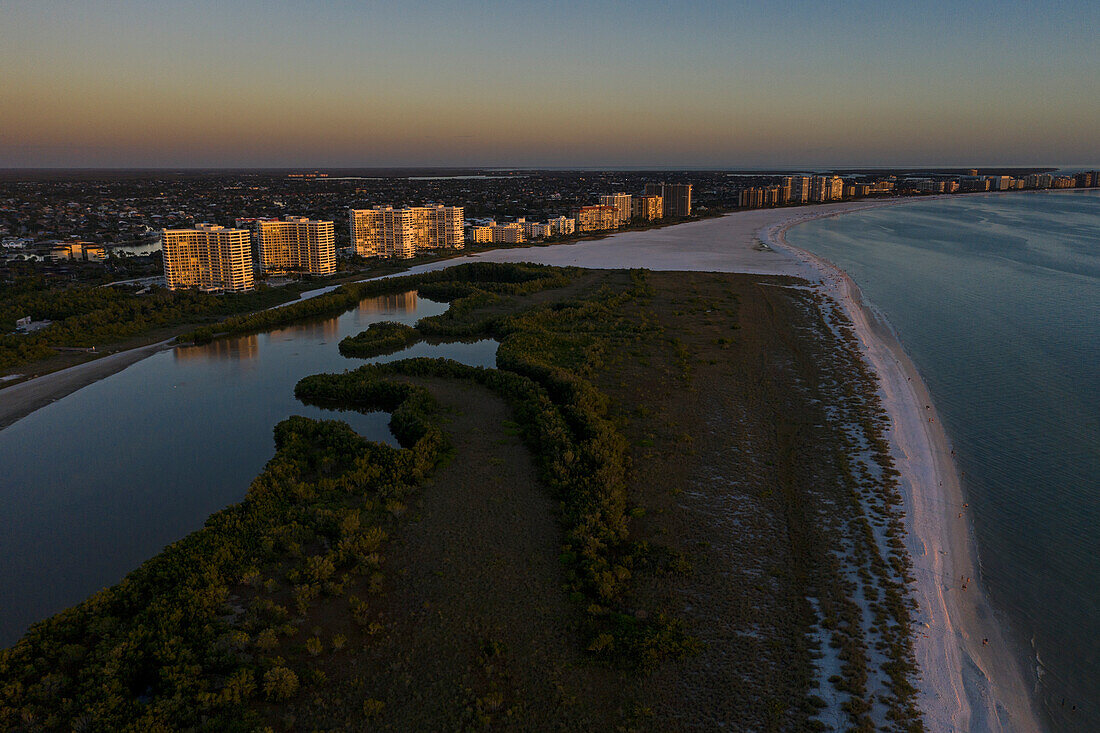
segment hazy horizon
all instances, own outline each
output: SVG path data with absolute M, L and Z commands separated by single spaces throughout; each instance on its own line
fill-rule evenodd
M 671 7 L 650 0 L 595 5 L 569 1 L 538 8 L 503 3 L 409 2 L 393 8 L 333 0 L 303 6 L 248 0 L 230 5 L 198 0 L 162 6 L 131 1 L 39 3 L 18 0 L 0 5 L 0 168 L 434 168 L 683 169 L 958 167 L 1008 160 L 988 167 L 1050 166 L 1050 161 L 1099 160 L 1094 129 L 1100 108 L 1100 76 L 1091 57 L 1100 8 L 1084 1 L 1044 5 L 1040 13 L 1029 2 L 892 4 L 853 2 L 838 8 L 803 1 L 770 6 L 687 2 Z

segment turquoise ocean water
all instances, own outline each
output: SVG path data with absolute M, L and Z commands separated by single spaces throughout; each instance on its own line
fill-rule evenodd
M 1048 724 L 1055 730 L 1100 730 L 1100 191 L 1020 193 L 928 200 L 814 221 L 788 230 L 789 243 L 825 257 L 850 274 L 870 301 L 886 314 L 929 387 L 956 451 L 971 509 L 985 586 L 1016 639 Z

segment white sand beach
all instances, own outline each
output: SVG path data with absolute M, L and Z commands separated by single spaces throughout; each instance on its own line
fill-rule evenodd
M 763 239 L 778 250 L 785 250 L 818 270 L 820 287 L 845 308 L 866 356 L 879 378 L 883 406 L 891 415 L 893 453 L 899 471 L 907 526 L 907 545 L 917 582 L 912 589 L 919 606 L 914 618 L 916 657 L 922 674 L 920 704 L 927 728 L 934 731 L 1035 731 L 1041 728 L 1024 675 L 981 585 L 970 518 L 950 444 L 925 384 L 885 318 L 864 300 L 856 283 L 831 263 L 788 244 L 782 234 L 797 221 L 777 224 L 764 233 Z
M 1010 651 L 981 585 L 970 523 L 949 443 L 923 381 L 884 318 L 863 302 L 858 286 L 835 266 L 788 244 L 783 235 L 789 227 L 817 218 L 906 203 L 892 200 L 830 204 L 740 212 L 712 219 L 575 243 L 496 250 L 415 267 L 402 275 L 434 270 L 472 261 L 529 262 L 603 269 L 641 267 L 656 270 L 731 272 L 802 277 L 812 283 L 842 306 L 852 321 L 868 362 L 880 377 L 883 406 L 891 414 L 893 448 L 905 503 L 909 550 L 917 583 L 912 590 L 920 606 L 915 619 L 915 650 L 922 674 L 920 702 L 929 731 L 1032 731 L 1040 728 L 1020 666 Z M 156 344 L 40 377 L 0 391 L 0 426 L 74 390 L 167 346 Z

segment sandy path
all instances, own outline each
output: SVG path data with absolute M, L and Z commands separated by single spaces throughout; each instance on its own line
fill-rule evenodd
M 907 528 L 907 545 L 917 583 L 912 589 L 920 608 L 914 615 L 915 651 L 922 675 L 920 704 L 930 731 L 1031 731 L 1041 729 L 1024 676 L 981 586 L 977 557 L 960 481 L 949 443 L 927 389 L 885 318 L 864 302 L 858 286 L 846 274 L 827 261 L 787 244 L 783 235 L 787 229 L 803 220 L 781 222 L 762 233 L 762 239 L 775 249 L 786 250 L 816 270 L 821 289 L 842 306 L 852 322 L 867 358 L 879 377 L 884 408 L 891 414 L 893 451 L 900 475 Z
M 86 386 L 117 372 L 159 351 L 169 348 L 174 339 L 168 340 L 116 353 L 31 379 L 0 390 L 0 430 L 36 410 Z

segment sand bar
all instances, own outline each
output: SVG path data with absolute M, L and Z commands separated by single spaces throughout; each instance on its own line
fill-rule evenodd
M 27 380 L 0 390 L 0 430 L 32 412 L 84 387 L 119 371 L 159 351 L 170 348 L 174 338 L 160 342 L 122 351 Z

